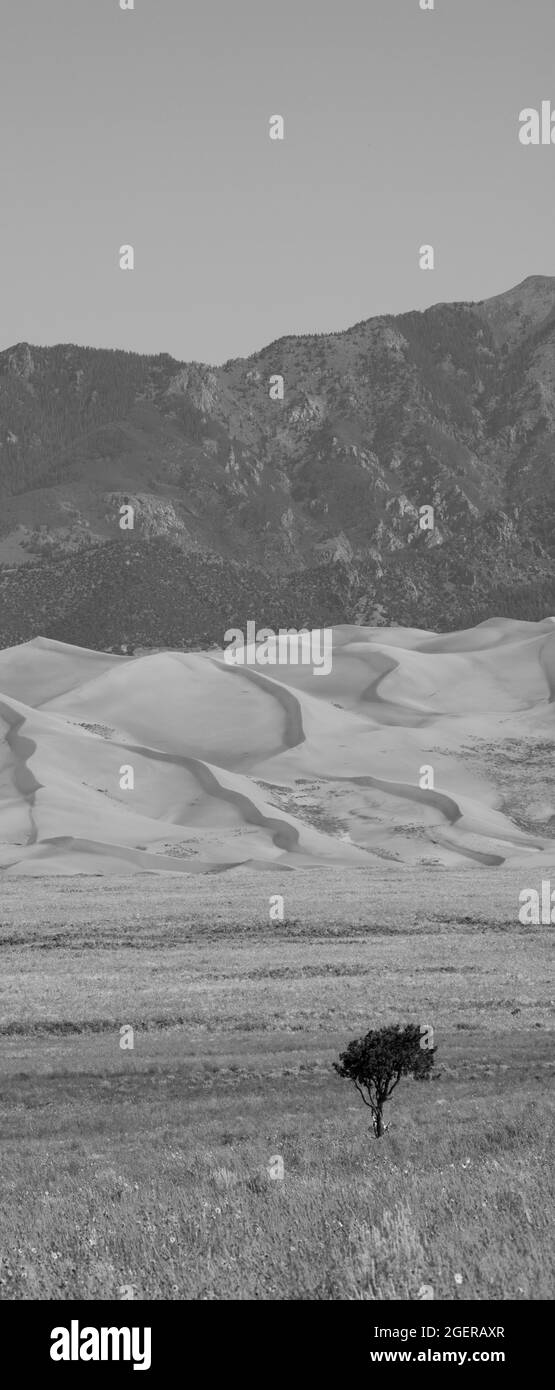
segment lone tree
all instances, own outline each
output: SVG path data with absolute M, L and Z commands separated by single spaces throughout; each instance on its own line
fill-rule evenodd
M 424 1037 L 418 1024 L 410 1024 L 402 1028 L 397 1025 L 369 1031 L 363 1038 L 350 1042 L 345 1052 L 341 1053 L 339 1063 L 333 1063 L 334 1068 L 339 1075 L 352 1081 L 365 1103 L 371 1110 L 373 1127 L 376 1137 L 381 1137 L 387 1127 L 383 1122 L 383 1107 L 402 1077 L 412 1074 L 415 1080 L 429 1080 L 434 1064 L 433 1060 L 436 1049 L 427 1045 L 431 1030 L 426 1027 Z

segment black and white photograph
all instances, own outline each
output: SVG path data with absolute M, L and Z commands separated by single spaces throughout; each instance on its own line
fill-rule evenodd
M 368 1333 L 367 1370 L 390 1359 L 504 1362 L 504 1328 L 524 1305 L 553 1299 L 555 924 L 555 8 L 549 0 L 41 0 L 4 0 L 0 65 L 0 251 L 0 1304 L 52 1304 L 50 1363 L 119 1359 L 150 1369 L 147 1307 L 187 1302 L 403 1304 L 356 1313 Z M 80 1321 L 62 1305 L 87 1305 Z

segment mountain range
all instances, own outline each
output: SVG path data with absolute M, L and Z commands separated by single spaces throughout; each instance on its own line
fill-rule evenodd
M 41 637 L 116 652 L 167 646 L 184 649 L 222 644 L 225 629 L 253 619 L 260 625 L 301 627 L 329 624 L 414 625 L 447 632 L 498 615 L 539 622 L 555 610 L 555 277 L 531 276 L 513 290 L 478 303 L 439 304 L 422 312 L 370 318 L 340 333 L 282 338 L 249 357 L 217 367 L 70 345 L 37 348 L 23 342 L 0 353 L 0 647 Z M 420 508 L 434 507 L 434 529 L 420 530 Z M 134 508 L 134 529 L 121 530 L 122 507 Z M 277 377 L 283 378 L 283 399 L 275 399 Z

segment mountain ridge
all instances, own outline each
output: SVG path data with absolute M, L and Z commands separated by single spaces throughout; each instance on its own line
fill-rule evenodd
M 294 339 L 299 341 L 324 337 L 339 337 L 349 333 L 355 328 L 371 322 L 386 321 L 403 316 L 389 312 L 370 316 L 346 327 L 325 332 L 286 334 L 270 341 L 247 355 L 229 358 L 221 364 L 193 359 L 176 358 L 170 353 L 146 354 L 122 347 L 114 348 L 96 348 L 85 344 L 69 343 L 65 340 L 48 345 L 32 343 L 24 339 L 0 349 L 0 360 L 4 354 L 13 353 L 20 349 L 35 351 L 51 351 L 57 348 L 71 347 L 80 350 L 92 352 L 124 353 L 143 358 L 153 357 L 182 365 L 194 364 L 208 370 L 217 371 L 234 362 L 248 361 L 271 348 Z M 416 309 L 402 312 L 423 314 L 435 310 L 454 305 L 475 309 L 502 301 L 507 301 L 526 289 L 545 287 L 552 291 L 555 305 L 555 275 L 531 274 L 507 290 L 480 300 L 463 300 L 459 301 L 439 300 L 422 309 Z
M 56 597 L 61 564 L 77 610 L 87 575 L 104 556 L 115 596 L 130 562 L 129 537 L 142 556 L 150 552 L 151 584 L 163 589 L 169 569 L 191 563 L 243 567 L 246 595 L 252 568 L 267 581 L 258 590 L 281 595 L 285 609 L 307 608 L 306 620 L 314 626 L 328 610 L 332 621 L 367 621 L 376 609 L 384 622 L 410 621 L 428 573 L 434 577 L 435 602 L 426 601 L 425 621 L 433 627 L 481 614 L 492 593 L 529 592 L 531 610 L 517 615 L 539 619 L 538 601 L 552 604 L 555 498 L 555 277 L 531 276 L 499 296 L 371 318 L 329 334 L 289 335 L 219 367 L 177 361 L 165 353 L 152 356 L 64 344 L 39 349 L 22 342 L 0 352 L 0 643 L 59 631 L 69 621 L 72 641 L 90 641 Z M 108 645 L 146 639 L 140 613 L 120 635 L 113 600 Z M 199 625 L 206 639 L 221 643 L 226 602 L 224 582 L 217 617 Z M 42 601 L 29 597 L 29 612 L 18 626 L 13 578 L 31 595 L 35 582 Z M 134 506 L 134 532 L 125 534 L 119 526 L 123 506 Z M 420 508 L 434 507 L 434 530 L 420 530 Z M 283 378 L 284 399 L 271 399 L 272 379 Z M 454 605 L 451 584 L 459 585 L 461 604 Z M 325 602 L 331 587 L 338 604 Z

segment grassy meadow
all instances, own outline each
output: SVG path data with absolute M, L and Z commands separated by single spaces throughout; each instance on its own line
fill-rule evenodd
M 0 921 L 0 1299 L 418 1299 L 422 1285 L 432 1285 L 435 1299 L 547 1299 L 554 1293 L 549 1239 L 553 1221 L 553 927 L 520 925 L 517 894 L 537 876 L 521 870 L 401 870 L 383 865 L 367 871 L 237 872 L 207 877 L 4 879 Z M 349 1040 L 390 1021 L 433 1025 L 437 1075 L 428 1084 L 402 1080 L 385 1112 L 390 1130 L 378 1142 L 370 1132 L 369 1115 L 352 1085 L 335 1074 L 332 1063 Z M 284 895 L 285 921 L 269 921 L 269 895 Z M 120 1047 L 125 1026 L 134 1028 L 133 1048 Z M 279 1155 L 284 1177 L 270 1178 L 268 1168 Z

